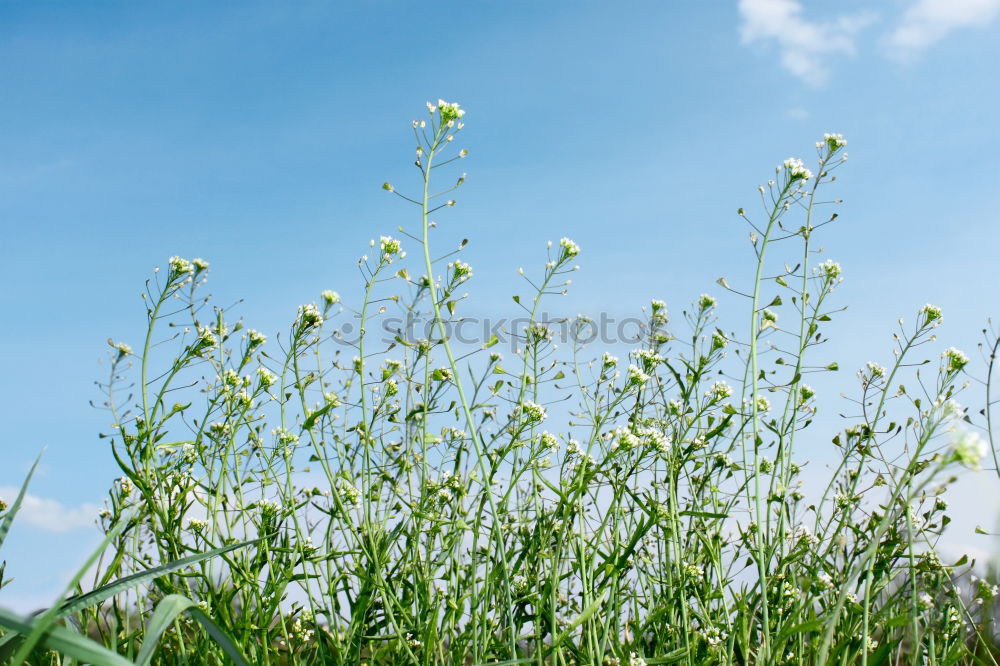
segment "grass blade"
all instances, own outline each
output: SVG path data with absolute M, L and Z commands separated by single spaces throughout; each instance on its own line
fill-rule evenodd
M 224 650 L 236 666 L 250 666 L 245 657 L 228 634 L 227 634 L 196 605 L 188 610 L 189 614 L 195 619 L 202 624 L 205 629 L 216 643 Z
M 58 612 L 59 616 L 78 611 L 96 604 L 134 586 L 207 559 L 256 543 L 262 539 L 255 539 L 234 544 L 210 551 L 199 553 L 179 559 L 175 561 L 133 574 L 86 593 L 68 599 L 59 606 Z
M 27 476 L 24 481 L 17 497 L 0 523 L 0 547 L 1 547 L 26 494 L 29 483 L 42 456 L 41 452 L 31 467 Z
M 46 626 L 39 632 L 37 628 L 42 623 L 42 619 L 25 618 L 0 607 L 0 625 L 16 633 L 27 636 L 37 633 L 41 643 L 50 648 L 79 661 L 97 666 L 132 666 L 132 662 L 78 633 L 58 625 Z M 13 664 L 20 663 L 14 660 Z
M 146 666 L 152 657 L 161 635 L 179 615 L 191 607 L 196 605 L 195 602 L 184 596 L 175 594 L 164 597 L 157 605 L 154 613 L 146 626 L 142 645 L 135 662 L 136 666 Z

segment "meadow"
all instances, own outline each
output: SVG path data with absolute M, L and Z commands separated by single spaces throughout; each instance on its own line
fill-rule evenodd
M 460 258 L 465 242 L 434 222 L 451 215 L 464 180 L 463 108 L 441 99 L 413 122 L 414 182 L 383 185 L 412 216 L 413 226 L 373 240 L 358 263 L 363 288 L 356 304 L 329 290 L 298 308 L 286 332 L 265 336 L 203 294 L 209 262 L 172 256 L 145 284 L 147 335 L 131 343 L 109 340 L 111 374 L 101 383 L 110 417 L 106 451 L 122 470 L 97 521 L 106 538 L 51 607 L 27 617 L 0 609 L 0 662 L 14 664 L 684 664 L 997 664 L 993 572 L 965 557 L 949 562 L 939 548 L 948 523 L 948 488 L 966 473 L 995 474 L 991 382 L 1000 336 L 985 329 L 981 367 L 960 349 L 935 347 L 943 313 L 930 304 L 900 320 L 898 330 L 872 338 L 871 361 L 857 372 L 853 409 L 836 433 L 815 426 L 818 411 L 843 411 L 841 397 L 814 392 L 808 375 L 843 370 L 822 355 L 825 327 L 843 306 L 836 299 L 843 269 L 819 252 L 818 237 L 837 233 L 836 180 L 847 160 L 846 141 L 838 133 L 821 136 L 809 161 L 789 157 L 772 169 L 740 216 L 749 236 L 746 278 L 712 286 L 741 296 L 743 329 L 726 332 L 718 324 L 717 299 L 705 293 L 677 310 L 655 299 L 642 312 L 642 340 L 622 359 L 597 347 L 592 319 L 544 319 L 545 304 L 567 290 L 585 250 L 568 237 L 539 247 L 539 266 L 522 271 L 525 292 L 513 298 L 525 315 L 517 325 L 472 344 L 455 340 L 474 269 Z M 803 488 L 802 471 L 816 446 L 836 450 L 838 459 L 820 488 Z M 0 506 L 0 545 L 16 518 L 23 493 Z M 426 323 L 385 337 L 388 318 Z

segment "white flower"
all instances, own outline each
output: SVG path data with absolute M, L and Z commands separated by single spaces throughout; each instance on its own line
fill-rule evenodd
M 196 258 L 191 261 L 197 271 L 200 272 L 209 269 L 209 263 L 201 258 Z
M 208 521 L 193 518 L 188 521 L 189 530 L 190 529 L 194 532 L 202 532 L 208 528 Z
M 169 258 L 168 262 L 171 272 L 175 273 L 179 275 L 186 274 L 194 271 L 194 266 L 187 260 L 177 256 L 173 256 Z
M 618 358 L 606 352 L 604 352 L 602 360 L 602 365 L 607 368 L 614 367 L 618 364 Z
M 522 411 L 528 419 L 530 421 L 535 421 L 540 422 L 544 421 L 547 416 L 545 408 L 538 404 L 529 400 L 525 400 L 521 406 Z
M 842 271 L 840 264 L 828 258 L 826 261 L 819 264 L 813 271 L 821 272 L 826 278 L 835 279 L 841 275 Z
M 972 469 L 980 469 L 982 460 L 987 454 L 989 449 L 985 440 L 975 432 L 966 431 L 959 434 L 952 444 L 952 449 L 955 460 Z
M 963 352 L 954 347 L 950 347 L 942 353 L 942 357 L 946 362 L 946 367 L 948 371 L 957 371 L 962 369 L 969 361 L 968 356 Z
M 705 310 L 709 309 L 715 306 L 717 301 L 714 297 L 708 294 L 701 294 L 699 298 L 698 303 L 700 309 Z
M 317 308 L 315 304 L 311 303 L 310 304 L 299 306 L 298 311 L 298 320 L 302 323 L 303 327 L 308 328 L 321 325 L 324 321 L 323 317 Z
M 277 382 L 277 376 L 272 373 L 267 369 L 263 367 L 259 367 L 257 370 L 257 375 L 259 376 L 261 383 L 265 388 L 271 386 Z
M 766 397 L 762 396 L 758 396 L 756 402 L 757 412 L 768 413 L 771 409 L 771 405 L 769 401 Z
M 450 103 L 439 98 L 437 106 L 439 110 L 442 122 L 448 123 L 464 116 L 465 111 L 461 109 L 458 103 Z M 428 108 L 432 114 L 435 109 L 428 101 Z
M 454 276 L 464 281 L 466 279 L 472 275 L 472 267 L 467 263 L 457 260 L 451 266 L 454 272 Z
M 803 162 L 797 158 L 789 158 L 784 161 L 783 166 L 789 173 L 791 180 L 809 180 L 813 175 L 811 171 L 803 165 Z
M 706 397 L 715 400 L 721 400 L 730 397 L 734 390 L 726 382 L 721 380 L 714 383 L 710 389 L 706 393 Z
M 580 250 L 579 246 L 575 242 L 568 238 L 565 237 L 560 240 L 560 245 L 567 257 L 574 257 L 579 254 Z
M 941 320 L 942 316 L 942 312 L 941 308 L 928 303 L 919 310 L 918 314 L 924 315 L 925 319 L 925 323 L 929 323 Z
M 827 144 L 831 150 L 835 150 L 847 145 L 847 142 L 840 133 L 824 133 L 823 142 Z
M 255 347 L 259 346 L 265 343 L 267 339 L 265 335 L 253 329 L 249 329 L 247 333 L 247 337 L 249 341 L 250 346 Z
M 630 363 L 627 374 L 629 384 L 642 385 L 649 381 L 650 375 L 646 374 L 643 370 Z
M 878 378 L 886 376 L 886 369 L 878 363 L 874 362 L 868 362 L 866 366 L 872 378 Z
M 132 350 L 131 346 L 123 342 L 117 342 L 111 346 L 118 351 L 121 356 L 123 356 L 131 354 L 133 350 Z
M 326 304 L 331 306 L 335 304 L 340 302 L 341 298 L 337 292 L 330 290 L 326 290 L 321 293 L 321 296 Z
M 383 253 L 387 255 L 393 255 L 398 254 L 401 250 L 401 245 L 400 241 L 388 236 L 380 236 L 380 247 Z

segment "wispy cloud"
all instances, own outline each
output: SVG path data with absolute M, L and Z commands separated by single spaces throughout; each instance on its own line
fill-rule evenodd
M 66 507 L 58 501 L 27 494 L 24 499 L 20 509 L 15 518 L 15 525 L 27 525 L 47 531 L 60 533 L 94 525 L 100 507 L 93 504 L 87 503 L 74 507 Z M 0 486 L 0 496 L 11 504 L 19 489 L 9 486 Z
M 841 16 L 829 21 L 811 21 L 803 17 L 803 8 L 799 0 L 739 0 L 739 9 L 743 22 L 740 29 L 743 43 L 774 41 L 779 48 L 782 66 L 808 84 L 817 86 L 825 83 L 829 78 L 828 58 L 835 55 L 852 55 L 855 51 L 857 34 L 875 19 L 875 15 L 869 12 Z
M 1000 16 L 1000 0 L 917 0 L 905 10 L 898 26 L 887 36 L 886 41 L 891 56 L 898 60 L 910 60 L 932 44 L 939 41 L 955 29 L 988 26 Z

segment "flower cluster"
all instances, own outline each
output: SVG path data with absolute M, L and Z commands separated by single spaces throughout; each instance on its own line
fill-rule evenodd
M 788 172 L 789 176 L 792 181 L 801 180 L 807 180 L 811 179 L 813 174 L 809 169 L 805 167 L 801 159 L 795 158 L 789 158 L 784 161 L 783 166 Z

